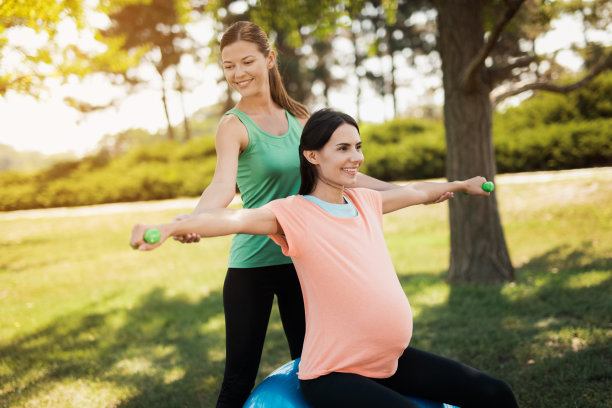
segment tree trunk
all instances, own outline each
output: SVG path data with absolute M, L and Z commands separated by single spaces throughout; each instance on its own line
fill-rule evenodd
M 392 50 L 390 54 L 391 60 L 391 84 L 390 82 L 391 91 L 393 106 L 393 118 L 397 118 L 397 99 L 396 97 L 397 85 L 395 77 L 396 73 L 395 71 L 394 60 L 394 55 Z
M 183 115 L 183 119 L 184 133 L 185 135 L 183 140 L 188 141 L 191 139 L 191 132 L 186 111 L 184 99 L 184 87 L 182 77 L 177 71 L 178 90 L 180 95 L 181 106 Z
M 223 81 L 225 82 L 225 98 L 223 98 L 222 114 L 235 107 L 236 103 L 233 99 L 233 90 L 227 81 Z
M 174 131 L 171 124 L 168 108 L 167 100 L 167 96 L 164 78 L 163 72 L 159 66 L 155 66 L 156 70 L 160 77 L 162 97 L 162 101 L 165 115 L 167 122 L 167 138 L 170 140 L 175 140 L 175 136 Z
M 392 98 L 393 108 L 393 119 L 397 118 L 397 98 L 396 93 L 397 91 L 396 74 L 394 56 L 396 51 L 391 40 L 391 30 L 390 28 L 386 30 L 385 37 L 388 53 L 390 57 L 391 68 L 390 69 L 390 90 Z
M 181 92 L 181 100 L 184 118 L 183 119 L 184 134 L 185 134 L 184 140 L 187 141 L 191 140 L 191 132 L 187 116 L 186 117 L 184 102 L 183 97 Z
M 356 98 L 355 97 L 356 107 L 356 114 L 355 118 L 358 124 L 361 122 L 360 118 L 361 102 L 361 86 L 362 76 L 360 73 L 360 68 L 362 59 L 359 53 L 356 34 L 351 29 L 351 39 L 353 44 L 354 50 L 354 72 L 357 79 Z
M 165 85 L 162 82 L 162 100 L 165 114 L 167 122 L 167 138 L 170 140 L 175 140 L 175 137 L 173 127 L 172 127 L 169 115 Z
M 436 2 L 438 13 L 438 49 L 442 60 L 443 80 L 445 94 L 444 115 L 447 147 L 446 174 L 449 181 L 465 179 L 479 175 L 493 181 L 496 171 L 491 127 L 493 108 L 489 97 L 491 86 L 488 81 L 486 68 L 482 66 L 468 88 L 462 85 L 462 73 L 484 43 L 483 15 L 483 2 L 479 0 L 443 0 Z M 455 283 L 477 282 L 482 283 L 498 283 L 515 279 L 501 223 L 495 193 L 488 198 L 459 195 L 450 201 L 450 220 L 451 242 L 449 281 Z

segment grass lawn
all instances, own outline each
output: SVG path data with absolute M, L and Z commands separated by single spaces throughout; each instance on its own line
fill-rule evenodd
M 213 407 L 223 374 L 224 358 L 224 331 L 222 290 L 230 237 L 208 239 L 197 245 L 167 244 L 152 253 L 133 252 L 127 244 L 132 223 L 139 221 L 161 222 L 182 211 L 135 211 L 128 213 L 82 216 L 0 219 L 0 407 Z M 459 360 L 509 381 L 523 407 L 587 408 L 612 407 L 612 173 L 607 169 L 590 177 L 539 182 L 499 177 L 496 192 L 510 252 L 517 271 L 516 281 L 500 286 L 449 286 L 445 281 L 449 247 L 447 204 L 415 207 L 385 216 L 385 233 L 400 279 L 414 310 L 413 346 Z M 290 359 L 276 307 L 270 324 L 258 381 Z

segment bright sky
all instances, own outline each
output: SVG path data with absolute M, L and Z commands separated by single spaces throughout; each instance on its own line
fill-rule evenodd
M 84 117 L 64 104 L 63 97 L 74 96 L 86 99 L 93 104 L 100 103 L 117 95 L 103 78 L 93 78 L 82 84 L 51 85 L 48 94 L 39 100 L 9 92 L 4 99 L 0 99 L 0 143 L 12 146 L 18 150 L 36 150 L 47 154 L 63 152 L 73 152 L 79 155 L 92 151 L 103 136 L 131 128 L 141 128 L 151 131 L 155 131 L 166 126 L 159 90 L 159 85 L 152 76 L 152 89 L 127 98 L 118 108 Z M 185 103 L 188 115 L 205 106 L 214 105 L 223 89 L 217 82 L 221 72 L 217 66 L 201 67 L 197 69 L 192 65 L 183 68 L 205 78 L 201 85 L 185 96 Z M 556 22 L 552 31 L 537 41 L 537 52 L 549 52 L 576 41 L 580 42 L 582 37 L 580 24 L 568 17 Z M 432 102 L 441 104 L 443 96 L 441 91 L 431 96 L 425 96 L 428 87 L 442 83 L 439 78 L 423 78 L 416 82 L 420 87 L 405 88 L 398 91 L 399 111 L 416 106 L 426 97 Z M 391 102 L 378 99 L 373 93 L 365 91 L 362 102 L 361 119 L 367 121 L 380 122 L 390 118 Z M 355 116 L 354 85 L 346 93 L 332 92 L 330 96 L 332 106 Z M 170 113 L 172 124 L 178 124 L 183 119 L 177 93 L 170 93 L 169 106 L 173 109 Z M 558 61 L 574 69 L 579 69 L 581 60 L 568 51 L 559 54 Z M 421 74 L 406 66 L 398 74 L 413 79 Z
M 105 80 L 96 78 L 83 85 L 52 86 L 48 96 L 38 100 L 28 96 L 11 93 L 4 99 L 0 99 L 0 122 L 1 126 L 0 143 L 11 145 L 18 150 L 36 150 L 47 154 L 71 151 L 80 155 L 92 150 L 104 135 L 117 133 L 128 128 L 141 128 L 152 132 L 167 127 L 159 90 L 154 89 L 143 91 L 124 100 L 118 107 L 102 112 L 83 115 L 63 103 L 63 97 L 76 95 L 96 104 L 87 96 L 94 95 L 98 96 L 109 95 L 111 88 Z M 205 78 L 204 83 L 185 96 L 185 103 L 188 116 L 203 106 L 216 104 L 219 87 L 216 82 L 215 66 L 205 70 Z M 171 93 L 168 98 L 171 121 L 176 124 L 183 120 L 177 93 Z

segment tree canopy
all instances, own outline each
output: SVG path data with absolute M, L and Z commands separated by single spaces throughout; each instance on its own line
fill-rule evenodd
M 30 1 L 4 0 L 0 5 L 0 96 L 3 96 L 10 90 L 35 96 L 39 94 L 44 78 L 55 73 L 53 58 L 55 54 L 61 53 L 54 41 L 60 23 L 69 19 L 79 26 L 83 26 L 83 5 L 81 0 L 60 0 L 56 1 L 34 0 Z

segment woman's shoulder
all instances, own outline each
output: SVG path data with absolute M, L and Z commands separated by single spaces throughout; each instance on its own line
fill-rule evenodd
M 357 187 L 353 188 L 345 188 L 344 193 L 352 197 L 377 197 L 381 194 L 377 191 L 372 189 L 361 187 Z
M 219 121 L 218 125 L 217 130 L 222 130 L 222 129 L 238 127 L 245 128 L 239 117 L 230 110 L 223 115 Z
M 297 195 L 293 195 L 273 200 L 264 205 L 269 208 L 284 214 L 292 218 L 295 218 L 303 220 L 308 212 L 308 202 L 303 196 Z
M 293 206 L 300 205 L 303 203 L 303 199 L 304 198 L 299 195 L 293 195 L 282 198 L 280 198 L 273 200 L 266 204 L 266 205 L 280 207 L 284 208 L 288 208 Z
M 374 190 L 366 188 L 346 188 L 344 192 L 347 197 L 352 201 L 354 205 L 370 207 L 376 209 L 377 213 L 382 207 L 382 197 L 379 191 Z
M 306 209 L 303 204 L 304 198 L 298 195 L 294 195 L 283 198 L 276 199 L 269 202 L 262 207 L 272 211 L 283 228 L 288 227 L 301 229 L 306 225 L 306 220 L 307 216 L 304 210 Z
M 220 120 L 216 132 L 216 140 L 217 146 L 237 143 L 239 146 L 241 152 L 249 145 L 249 137 L 247 129 L 241 121 L 235 115 L 224 115 Z
M 229 133 L 234 134 L 238 133 L 248 134 L 245 126 L 240 119 L 236 116 L 232 114 L 225 114 L 219 121 L 217 128 L 217 134 L 222 133 Z

